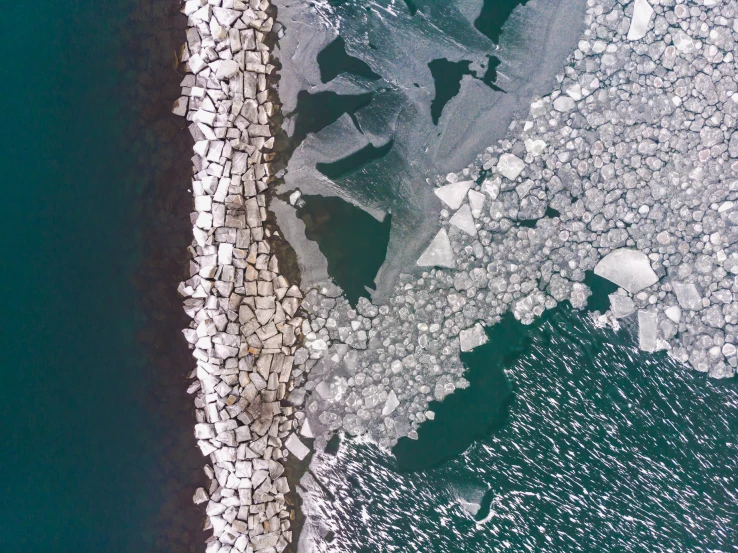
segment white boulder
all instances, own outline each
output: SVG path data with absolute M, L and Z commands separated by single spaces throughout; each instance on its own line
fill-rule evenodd
M 229 79 L 236 75 L 239 69 L 238 63 L 234 60 L 219 60 L 219 62 L 216 71 L 216 79 L 221 80 Z
M 651 267 L 648 257 L 643 253 L 637 250 L 625 248 L 620 248 L 606 255 L 594 268 L 595 274 L 612 282 L 623 288 L 633 295 L 658 282 L 659 278 Z

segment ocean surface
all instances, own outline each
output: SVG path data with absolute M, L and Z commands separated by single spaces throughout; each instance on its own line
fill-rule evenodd
M 359 439 L 344 440 L 335 455 L 321 453 L 312 461 L 310 477 L 320 483 L 304 494 L 305 511 L 320 522 L 325 536 L 318 550 L 328 552 L 548 552 L 738 552 L 738 387 L 735 381 L 714 381 L 670 361 L 665 355 L 640 353 L 628 330 L 597 329 L 587 314 L 563 305 L 527 329 L 508 319 L 489 330 L 491 342 L 464 358 L 471 386 L 450 396 L 444 403 L 431 405 L 437 418 L 421 427 L 418 441 L 402 440 L 391 454 Z
M 179 79 L 173 69 L 175 39 L 181 44 L 183 21 L 168 10 L 172 3 L 122 0 L 58 2 L 41 1 L 6 4 L 0 22 L 6 92 L 1 103 L 4 195 L 0 208 L 5 250 L 0 281 L 3 290 L 0 425 L 0 551 L 30 553 L 126 553 L 200 551 L 205 535 L 199 531 L 202 519 L 190 500 L 195 487 L 203 484 L 202 461 L 191 434 L 191 399 L 185 393 L 190 358 L 180 333 L 182 312 L 175 290 L 187 241 L 189 204 L 187 138 L 168 111 Z

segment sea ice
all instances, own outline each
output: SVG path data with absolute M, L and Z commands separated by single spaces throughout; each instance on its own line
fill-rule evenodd
M 626 248 L 622 248 L 613 251 L 604 257 L 594 268 L 595 274 L 609 280 L 633 294 L 638 292 L 658 282 L 659 278 L 652 269 L 647 256 L 640 251 Z
M 630 23 L 630 27 L 628 32 L 627 39 L 631 41 L 643 39 L 647 32 L 649 23 L 654 11 L 647 0 L 635 0 L 633 16 Z
M 450 268 L 455 268 L 455 263 L 454 256 L 446 229 L 441 229 L 430 244 L 417 261 L 417 266 L 426 266 L 430 267 L 435 266 Z
M 434 190 L 435 195 L 442 200 L 447 206 L 453 210 L 457 210 L 461 206 L 467 193 L 473 184 L 473 181 L 460 181 L 462 182 L 451 183 Z

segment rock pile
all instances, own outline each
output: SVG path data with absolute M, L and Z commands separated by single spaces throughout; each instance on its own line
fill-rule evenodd
M 470 167 L 432 182 L 443 205 L 440 230 L 416 263 L 427 270 L 400 277 L 389 303 L 378 307 L 362 299 L 354 310 L 330 282 L 307 290 L 303 305 L 311 317 L 303 325 L 306 342 L 296 355 L 306 362 L 306 413 L 321 442 L 336 430 L 368 435 L 387 447 L 403 436 L 415 437 L 416 426 L 432 416 L 427 404 L 467 385 L 458 353 L 484 341 L 477 324 L 492 325 L 508 310 L 526 325 L 562 300 L 578 308 L 585 307 L 591 292 L 583 281 L 590 270 L 621 286 L 611 297 L 611 309 L 598 317 L 607 324 L 626 317 L 637 329 L 639 345 L 645 351 L 667 350 L 672 357 L 716 378 L 732 377 L 738 364 L 738 130 L 738 87 L 733 50 L 738 39 L 738 2 L 706 0 L 688 5 L 680 0 L 589 0 L 584 34 L 552 94 L 533 102 L 527 117 L 512 124 L 507 138 L 486 149 Z
M 270 232 L 266 227 L 266 193 L 271 176 L 270 165 L 276 156 L 270 122 L 278 107 L 269 79 L 275 68 L 270 62 L 269 34 L 278 32 L 267 0 L 210 0 L 187 0 L 182 9 L 189 21 L 182 59 L 190 70 L 181 83 L 182 94 L 172 111 L 187 118 L 194 143 L 192 192 L 194 197 L 190 276 L 179 288 L 192 323 L 184 332 L 197 364 L 189 392 L 194 394 L 197 420 L 194 433 L 202 453 L 213 462 L 204 468 L 211 485 L 196 490 L 193 501 L 206 504 L 207 525 L 214 533 L 207 546 L 207 553 L 248 552 L 282 552 L 292 540 L 291 514 L 284 497 L 289 491 L 284 464 L 290 450 L 301 460 L 310 452 L 295 433 L 302 415 L 285 401 L 294 384 L 295 355 L 304 322 L 297 313 L 303 294 L 280 273 L 278 261 L 270 246 Z M 309 435 L 309 426 L 303 426 L 303 435 Z

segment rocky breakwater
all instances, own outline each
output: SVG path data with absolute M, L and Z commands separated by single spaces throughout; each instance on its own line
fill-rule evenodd
M 187 40 L 181 56 L 189 71 L 182 81 L 182 96 L 174 105 L 173 112 L 187 118 L 194 143 L 192 192 L 194 200 L 190 277 L 179 286 L 186 312 L 193 320 L 183 334 L 191 346 L 196 363 L 189 392 L 194 395 L 196 414 L 195 436 L 199 447 L 212 464 L 204 466 L 211 485 L 195 490 L 194 502 L 206 505 L 206 529 L 213 529 L 206 552 L 284 552 L 292 541 L 293 515 L 285 497 L 290 491 L 284 464 L 291 452 L 302 461 L 310 451 L 294 433 L 303 416 L 285 401 L 294 385 L 295 351 L 301 334 L 302 320 L 297 314 L 302 295 L 279 271 L 279 262 L 269 242 L 274 235 L 266 226 L 266 193 L 270 185 L 274 140 L 270 122 L 279 109 L 270 80 L 275 68 L 270 62 L 271 43 L 278 29 L 268 0 L 210 0 L 189 0 L 181 8 L 188 19 Z

